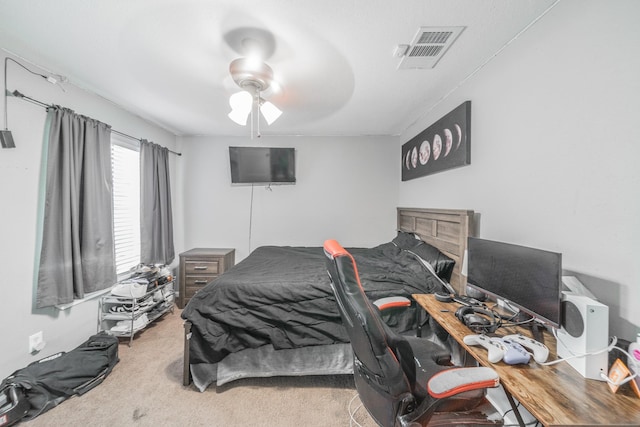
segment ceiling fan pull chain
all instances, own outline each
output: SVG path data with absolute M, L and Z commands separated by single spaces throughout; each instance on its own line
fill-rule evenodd
M 251 140 L 253 140 L 254 134 L 254 107 L 252 102 L 251 112 L 250 110 L 251 131 Z
M 260 117 L 259 113 L 260 105 L 261 93 L 259 87 L 256 91 L 256 96 L 255 103 L 254 107 L 256 111 L 257 125 L 257 137 L 259 138 L 261 137 L 260 130 Z

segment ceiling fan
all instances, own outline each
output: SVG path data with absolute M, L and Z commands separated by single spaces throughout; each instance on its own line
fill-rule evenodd
M 260 122 L 258 112 L 263 116 L 269 126 L 283 114 L 275 105 L 263 98 L 261 94 L 278 84 L 274 81 L 273 75 L 273 71 L 269 65 L 259 59 L 255 59 L 251 57 L 234 59 L 229 66 L 230 73 L 234 81 L 241 90 L 230 96 L 229 103 L 232 109 L 228 116 L 229 118 L 239 125 L 246 126 L 249 118 L 251 116 L 252 134 L 253 137 L 253 127 L 255 122 L 257 129 L 257 134 L 260 138 L 260 133 L 259 126 Z

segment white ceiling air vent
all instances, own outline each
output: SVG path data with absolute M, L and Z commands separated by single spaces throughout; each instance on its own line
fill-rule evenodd
M 416 35 L 404 54 L 397 69 L 433 68 L 457 38 L 461 34 L 465 27 L 420 27 Z

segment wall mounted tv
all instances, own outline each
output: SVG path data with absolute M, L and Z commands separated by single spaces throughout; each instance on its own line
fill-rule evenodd
M 504 300 L 507 306 L 514 306 L 544 323 L 556 327 L 560 327 L 561 315 L 562 268 L 562 254 L 554 252 L 506 243 L 471 237 L 468 240 L 468 274 L 467 285 L 496 299 Z
M 234 147 L 230 146 L 229 149 L 231 180 L 232 184 L 294 184 L 296 181 L 295 168 L 295 148 L 244 147 Z

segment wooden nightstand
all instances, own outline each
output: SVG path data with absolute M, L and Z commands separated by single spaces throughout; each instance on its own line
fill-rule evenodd
M 179 271 L 179 295 L 177 301 L 178 308 L 184 308 L 190 299 L 194 294 L 208 283 L 216 278 L 234 265 L 235 259 L 235 249 L 225 248 L 194 248 L 179 255 L 180 260 Z

